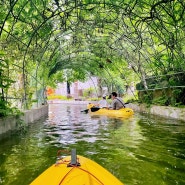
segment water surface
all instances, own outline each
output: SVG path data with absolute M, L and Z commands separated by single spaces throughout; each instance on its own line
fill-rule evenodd
M 170 185 L 174 184 L 181 185 L 185 184 L 185 123 L 179 121 L 166 119 L 155 116 L 144 115 L 136 113 L 133 117 L 126 119 L 107 118 L 106 116 L 96 116 L 92 117 L 88 114 L 81 113 L 80 111 L 86 109 L 86 105 L 74 105 L 50 104 L 49 109 L 49 115 L 47 119 L 42 119 L 30 125 L 24 129 L 18 132 L 13 132 L 0 137 L 0 185 L 27 185 L 42 172 L 56 161 L 57 150 L 62 150 L 64 155 L 68 155 L 71 148 L 76 148 L 78 154 L 89 158 L 95 161 L 107 169 L 112 173 L 126 185 Z

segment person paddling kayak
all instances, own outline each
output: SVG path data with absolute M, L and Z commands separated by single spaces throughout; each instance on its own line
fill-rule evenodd
M 108 106 L 108 102 L 106 100 L 106 96 L 103 96 L 101 100 L 98 102 L 97 106 L 100 108 L 107 108 Z
M 118 110 L 122 108 L 125 108 L 125 104 L 121 97 L 117 97 L 117 93 L 116 92 L 112 92 L 111 95 L 112 100 L 111 107 L 108 109 Z

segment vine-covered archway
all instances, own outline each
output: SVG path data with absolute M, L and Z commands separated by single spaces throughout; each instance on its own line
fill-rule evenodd
M 64 70 L 70 70 L 71 80 L 84 80 L 90 75 L 95 75 L 101 78 L 103 83 L 110 84 L 114 84 L 116 88 L 122 84 L 128 84 L 134 80 L 142 82 L 138 89 L 143 91 L 154 90 L 158 88 L 164 89 L 172 86 L 176 90 L 184 91 L 184 71 L 185 67 L 184 58 L 184 42 L 185 2 L 182 0 L 139 0 L 47 0 L 10 0 L 10 1 L 0 1 L 0 73 L 1 104 L 4 105 L 12 99 L 19 99 L 21 103 L 21 108 L 28 108 L 33 101 L 37 101 L 38 104 L 42 102 L 41 97 L 47 85 L 52 84 L 57 81 L 63 81 Z

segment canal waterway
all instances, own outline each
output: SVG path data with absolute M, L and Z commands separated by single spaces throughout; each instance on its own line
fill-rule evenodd
M 78 154 L 94 160 L 112 173 L 126 185 L 185 185 L 185 123 L 180 121 L 142 114 L 136 113 L 133 117 L 125 119 L 111 118 L 104 116 L 91 116 L 80 111 L 86 109 L 86 105 L 56 104 L 49 104 L 49 116 L 29 125 L 28 127 L 24 127 L 19 131 L 9 133 L 0 137 L 0 185 L 28 185 L 42 172 L 56 161 L 57 150 L 62 150 L 63 155 L 69 155 L 71 148 L 76 148 Z

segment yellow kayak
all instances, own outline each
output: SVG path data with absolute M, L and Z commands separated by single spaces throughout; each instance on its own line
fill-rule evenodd
M 114 110 L 103 108 L 92 107 L 95 105 L 93 104 L 91 104 L 91 103 L 87 105 L 87 107 L 90 111 L 91 115 L 105 115 L 115 117 L 129 117 L 133 115 L 134 113 L 134 111 L 130 108 L 123 108 L 118 110 Z
M 68 156 L 59 160 L 45 171 L 33 181 L 30 185 L 123 185 L 123 183 L 118 180 L 118 179 L 105 169 L 101 166 L 95 162 L 89 159 L 82 156 L 78 155 L 75 154 L 76 151 L 72 150 L 72 152 L 71 156 Z

